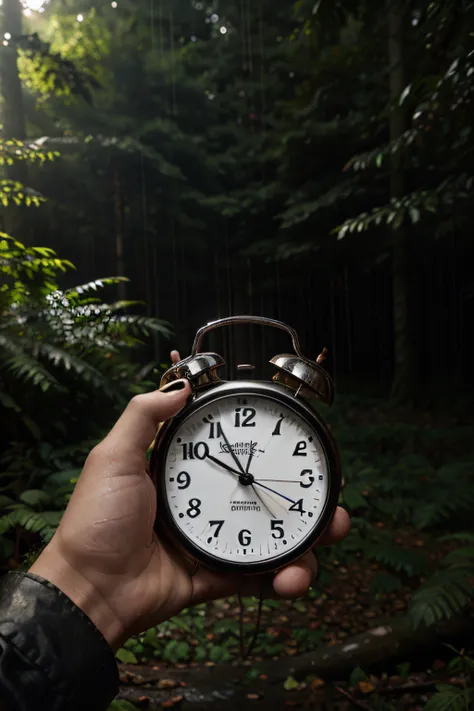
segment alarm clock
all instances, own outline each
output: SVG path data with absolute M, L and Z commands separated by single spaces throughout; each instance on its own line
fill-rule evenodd
M 302 354 L 296 330 L 282 322 L 258 316 L 233 316 L 209 323 L 198 330 L 190 356 L 173 365 L 162 377 L 161 387 L 183 377 L 190 382 L 192 395 L 180 413 L 159 428 L 150 460 L 150 473 L 156 485 L 158 502 L 156 527 L 197 564 L 221 572 L 255 574 L 276 571 L 294 561 L 312 548 L 332 519 L 337 506 L 341 487 L 341 467 L 336 444 L 328 427 L 316 410 L 318 401 L 331 406 L 334 396 L 333 381 L 319 362 L 310 360 Z M 218 371 L 226 363 L 221 355 L 200 350 L 203 337 L 213 329 L 240 324 L 257 324 L 281 329 L 290 335 L 294 353 L 274 356 L 270 362 L 277 370 L 271 382 L 247 379 L 222 380 Z

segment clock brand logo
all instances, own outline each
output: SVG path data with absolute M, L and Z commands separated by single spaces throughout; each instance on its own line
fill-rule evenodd
M 240 456 L 248 456 L 255 455 L 258 443 L 250 441 L 251 442 L 237 442 L 234 444 L 228 445 L 220 442 L 220 453 L 229 453 L 232 451 L 235 455 Z
M 231 511 L 261 511 L 260 505 L 255 501 L 231 501 Z

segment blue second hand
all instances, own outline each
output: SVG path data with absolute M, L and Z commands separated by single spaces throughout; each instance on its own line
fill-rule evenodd
M 285 499 L 291 503 L 293 504 L 297 503 L 295 501 L 269 487 L 266 486 L 256 481 L 253 481 L 254 485 L 256 485 L 268 490 L 277 495 Z

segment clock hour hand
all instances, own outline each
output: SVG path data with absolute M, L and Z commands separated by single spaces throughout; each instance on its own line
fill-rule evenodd
M 240 478 L 241 474 L 241 473 L 237 471 L 225 463 L 211 455 L 212 454 L 207 454 L 207 458 L 209 459 L 219 466 L 225 469 L 234 475 Z

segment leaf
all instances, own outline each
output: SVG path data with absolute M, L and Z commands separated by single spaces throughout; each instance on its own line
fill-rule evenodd
M 5 494 L 0 494 L 0 510 L 2 510 L 14 503 L 14 500 L 8 496 L 4 495 Z
M 369 680 L 366 674 L 358 665 L 353 671 L 350 676 L 349 682 L 351 687 L 355 687 L 361 682 Z
M 411 668 L 411 663 L 407 662 L 403 663 L 401 663 L 396 666 L 399 675 L 403 680 L 407 679 L 408 676 Z
M 163 708 L 171 708 L 179 704 L 184 700 L 184 696 L 182 695 L 178 695 L 160 703 Z
M 137 711 L 137 707 L 131 703 L 125 700 L 114 700 L 109 707 L 107 711 Z
M 360 681 L 358 684 L 358 688 L 362 693 L 367 694 L 372 693 L 375 689 L 375 687 L 371 682 L 367 681 Z
M 284 686 L 285 691 L 290 691 L 297 690 L 300 688 L 300 684 L 294 677 L 290 676 L 285 680 L 283 687 Z
M 25 490 L 20 496 L 20 500 L 26 504 L 31 507 L 48 505 L 50 501 L 50 496 L 42 490 Z
M 135 655 L 130 651 L 124 648 L 120 648 L 115 655 L 118 660 L 123 663 L 128 664 L 137 664 L 138 661 Z
M 406 86 L 401 95 L 400 98 L 399 102 L 400 106 L 403 105 L 404 102 L 411 92 L 412 86 L 411 84 L 410 84 Z
M 366 488 L 361 484 L 357 483 L 350 483 L 345 486 L 342 493 L 342 497 L 345 504 L 352 510 L 360 508 L 365 508 L 369 505 L 367 501 L 362 494 L 363 489 Z
M 465 691 L 456 687 L 444 684 L 437 685 L 438 692 L 429 700 L 424 708 L 424 711 L 464 711 L 471 708 L 471 702 L 474 696 L 472 690 Z

